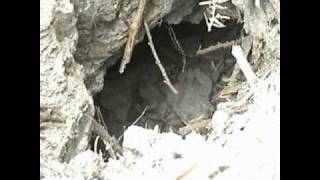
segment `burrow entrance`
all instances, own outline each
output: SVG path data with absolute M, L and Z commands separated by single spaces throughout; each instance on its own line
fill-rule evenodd
M 99 106 L 109 133 L 117 138 L 121 137 L 124 132 L 125 128 L 133 123 L 148 128 L 152 128 L 158 125 L 161 131 L 172 131 L 178 133 L 180 128 L 185 126 L 190 121 L 198 118 L 209 119 L 215 110 L 216 103 L 215 96 L 223 85 L 222 77 L 227 77 L 231 75 L 235 61 L 231 53 L 231 47 L 223 48 L 214 51 L 208 54 L 197 54 L 200 49 L 204 49 L 217 44 L 237 39 L 241 36 L 242 26 L 233 22 L 227 23 L 227 28 L 215 29 L 208 33 L 206 25 L 203 20 L 200 24 L 191 24 L 187 22 L 183 22 L 178 25 L 173 25 L 163 24 L 155 28 L 151 31 L 155 47 L 159 57 L 172 83 L 179 93 L 176 96 L 163 82 L 163 78 L 156 64 L 148 43 L 147 37 L 141 42 L 135 46 L 132 57 L 123 74 L 119 73 L 120 58 L 115 64 L 106 69 L 106 73 L 103 90 L 95 96 L 95 103 Z M 171 26 L 185 54 L 187 54 L 185 66 L 183 71 L 183 62 L 181 53 L 177 48 L 169 32 Z M 141 119 L 135 123 L 135 121 L 141 114 L 146 107 L 146 110 Z

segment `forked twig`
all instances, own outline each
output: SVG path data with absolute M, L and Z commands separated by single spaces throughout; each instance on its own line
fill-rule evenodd
M 208 1 L 203 1 L 199 3 L 200 6 L 205 5 L 207 6 L 206 10 L 207 11 L 203 13 L 205 19 L 206 25 L 207 23 L 208 32 L 211 32 L 212 28 L 213 27 L 222 28 L 227 27 L 219 20 L 228 20 L 231 18 L 228 16 L 224 16 L 216 12 L 218 11 L 215 10 L 220 9 L 227 9 L 227 7 L 219 5 L 220 4 L 226 2 L 230 0 L 206 0 Z
M 162 65 L 160 60 L 158 56 L 152 40 L 152 38 L 148 25 L 146 21 L 144 21 L 144 27 L 146 31 L 147 36 L 149 41 L 148 44 L 150 48 L 155 59 L 155 62 L 156 64 L 159 68 L 161 72 L 164 79 L 164 83 L 168 85 L 168 86 L 173 92 L 173 93 L 177 95 L 178 93 L 178 92 L 174 87 L 171 82 L 163 66 Z

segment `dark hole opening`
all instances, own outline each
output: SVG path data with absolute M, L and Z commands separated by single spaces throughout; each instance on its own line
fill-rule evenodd
M 199 48 L 204 49 L 210 46 L 229 41 L 234 40 L 240 37 L 242 26 L 232 22 L 227 24 L 227 28 L 217 29 L 213 28 L 212 32 L 207 32 L 206 24 L 203 20 L 201 23 L 196 25 L 185 22 L 171 26 L 182 49 L 187 54 L 185 68 L 184 72 L 182 72 L 183 63 L 181 54 L 177 49 L 169 35 L 167 26 L 163 24 L 161 26 L 154 28 L 151 32 L 157 53 L 174 87 L 178 90 L 179 94 L 175 95 L 163 82 L 163 78 L 151 52 L 146 35 L 143 41 L 135 46 L 132 57 L 123 74 L 118 73 L 121 59 L 115 64 L 107 68 L 106 73 L 103 90 L 95 96 L 95 102 L 100 108 L 106 125 L 110 134 L 118 138 L 122 136 L 126 127 L 131 126 L 147 105 L 147 109 L 142 118 L 134 124 L 148 128 L 154 128 L 157 124 L 161 131 L 172 131 L 178 133 L 180 128 L 185 126 L 190 121 L 196 119 L 200 116 L 204 119 L 210 119 L 215 109 L 216 103 L 214 98 L 223 83 L 220 77 L 227 77 L 231 75 L 235 61 L 231 54 L 231 47 L 217 50 L 209 54 L 199 56 L 196 53 Z

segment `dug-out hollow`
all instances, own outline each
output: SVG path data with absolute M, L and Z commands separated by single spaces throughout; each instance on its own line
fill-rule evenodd
M 237 24 L 230 23 L 227 28 L 221 29 L 214 29 L 209 33 L 203 21 L 197 25 L 184 22 L 174 26 L 164 24 L 151 30 L 153 41 L 159 57 L 173 85 L 179 93 L 177 95 L 173 93 L 163 81 L 163 77 L 158 67 L 155 63 L 154 57 L 148 45 L 148 39 L 145 37 L 143 41 L 135 46 L 131 61 L 127 66 L 123 74 L 119 73 L 120 59 L 112 66 L 108 67 L 105 78 L 103 90 L 95 97 L 96 104 L 100 107 L 104 120 L 110 134 L 119 137 L 123 134 L 125 128 L 136 120 L 146 107 L 148 107 L 140 120 L 136 124 L 144 127 L 151 128 L 158 125 L 161 131 L 166 131 L 171 130 L 176 132 L 189 121 L 199 117 L 206 118 L 210 118 L 215 109 L 215 101 L 214 96 L 219 89 L 217 85 L 220 84 L 221 76 L 227 76 L 231 74 L 235 61 L 230 53 L 230 48 L 224 48 L 214 51 L 213 53 L 199 56 L 195 53 L 200 49 L 236 39 L 240 36 L 241 26 Z M 172 36 L 169 32 L 170 27 L 175 33 L 176 39 L 186 55 L 186 62 L 184 66 L 182 53 L 177 49 L 177 44 Z

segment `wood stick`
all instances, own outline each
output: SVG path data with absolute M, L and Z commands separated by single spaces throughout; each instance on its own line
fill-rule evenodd
M 100 124 L 92 117 L 86 114 L 83 114 L 90 120 L 91 120 L 93 128 L 93 130 L 96 134 L 102 138 L 105 143 L 106 147 L 108 152 L 111 157 L 111 158 L 116 159 L 116 155 L 114 149 L 113 149 L 114 147 L 117 152 L 121 153 L 120 149 L 121 149 L 119 145 L 117 144 L 115 144 L 115 139 L 112 137 L 110 135 L 105 127 L 104 127 Z M 109 148 L 107 147 L 108 145 L 109 147 Z
M 182 64 L 183 62 L 182 68 L 182 72 L 184 72 L 186 64 L 186 55 L 177 38 L 173 29 L 170 24 L 166 23 L 164 23 L 166 28 L 167 28 L 170 38 L 175 48 L 179 53 L 182 57 Z
M 205 132 L 209 129 L 211 121 L 211 119 L 201 119 L 203 120 L 194 121 L 196 122 L 191 122 L 186 126 L 179 129 L 179 134 L 183 136 L 190 134 L 193 131 L 200 132 L 204 133 Z
M 133 126 L 134 125 L 142 118 L 146 111 L 148 107 L 147 105 L 142 112 L 137 118 L 130 126 Z M 124 135 L 124 134 L 123 132 L 119 138 L 118 138 L 117 142 L 119 143 L 123 137 Z
M 100 136 L 98 136 L 95 138 L 94 145 L 94 151 L 96 154 L 100 154 L 98 152 L 98 143 Z
M 156 65 L 158 66 L 161 72 L 163 77 L 164 77 L 164 83 L 168 85 L 168 86 L 173 92 L 173 93 L 177 95 L 178 93 L 178 92 L 174 87 L 171 82 L 163 66 L 162 65 L 160 60 L 158 56 L 152 40 L 152 38 L 148 25 L 146 21 L 144 21 L 144 27 L 146 31 L 147 36 L 149 41 L 148 44 L 149 45 L 153 55 L 154 56 Z
M 146 111 L 148 107 L 147 105 L 142 112 L 138 117 L 130 126 L 133 126 L 134 125 L 142 118 Z
M 140 0 L 139 3 L 137 12 L 130 27 L 129 28 L 129 33 L 127 42 L 124 53 L 122 61 L 120 67 L 119 71 L 121 74 L 123 73 L 126 66 L 130 61 L 134 47 L 137 34 L 142 22 L 144 10 L 146 4 L 146 0 Z
M 201 49 L 196 52 L 197 55 L 205 55 L 209 53 L 213 52 L 217 50 L 227 48 L 232 46 L 237 41 L 233 40 L 232 41 L 228 41 L 223 43 L 217 43 L 217 44 L 204 49 Z
M 238 45 L 234 45 L 231 52 L 232 54 L 235 58 L 237 62 L 237 63 L 242 71 L 244 75 L 248 81 L 250 85 L 254 85 L 253 84 L 256 78 L 256 76 L 254 72 L 251 68 L 251 67 L 246 58 L 244 55 L 242 48 Z

